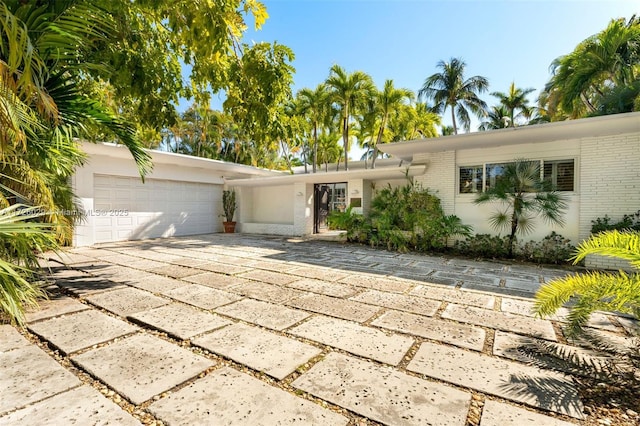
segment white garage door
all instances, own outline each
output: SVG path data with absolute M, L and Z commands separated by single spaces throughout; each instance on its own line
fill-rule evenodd
M 218 215 L 221 208 L 222 185 L 168 180 L 146 179 L 144 184 L 137 178 L 95 174 L 94 179 L 94 210 L 92 214 L 94 222 L 94 238 L 95 243 L 134 239 L 139 239 L 211 233 L 219 231 L 221 219 Z

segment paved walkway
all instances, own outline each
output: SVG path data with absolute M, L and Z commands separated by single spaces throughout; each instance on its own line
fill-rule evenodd
M 584 412 L 573 381 L 561 372 L 531 367 L 517 347 L 537 339 L 566 343 L 559 330 L 565 311 L 551 321 L 533 318 L 531 297 L 540 284 L 565 273 L 560 270 L 387 252 L 338 243 L 252 236 L 218 234 L 205 236 L 121 243 L 71 250 L 61 258 L 67 266 L 51 261 L 51 299 L 28 316 L 28 332 L 21 332 L 8 325 L 0 325 L 0 424 L 99 424 L 268 425 L 279 424 L 356 425 L 369 424 L 408 425 L 563 425 L 580 423 Z M 591 325 L 609 334 L 625 335 L 624 323 L 600 313 L 592 318 Z

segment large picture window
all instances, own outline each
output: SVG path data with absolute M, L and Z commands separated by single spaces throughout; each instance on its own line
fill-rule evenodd
M 459 167 L 459 193 L 463 194 L 468 193 L 478 193 L 495 186 L 504 173 L 505 167 L 507 163 L 486 163 L 482 165 L 464 166 Z M 574 191 L 575 170 L 573 159 L 564 160 L 540 161 L 542 178 L 552 183 L 555 187 L 557 191 Z

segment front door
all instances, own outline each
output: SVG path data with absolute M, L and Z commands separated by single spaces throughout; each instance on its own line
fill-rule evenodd
M 314 233 L 318 233 L 323 229 L 327 229 L 327 218 L 329 211 L 329 202 L 330 190 L 328 185 L 324 184 L 316 184 L 314 187 L 315 213 Z
M 344 212 L 346 209 L 346 195 L 347 183 L 330 183 L 328 184 L 316 184 L 314 187 L 314 205 L 315 209 L 314 222 L 314 233 L 318 233 L 327 230 L 327 216 L 333 211 L 339 211 Z

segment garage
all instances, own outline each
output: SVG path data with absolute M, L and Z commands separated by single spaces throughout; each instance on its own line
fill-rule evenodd
M 139 171 L 128 150 L 124 146 L 106 143 L 95 144 L 83 142 L 83 150 L 87 155 L 87 162 L 78 168 L 72 178 L 72 184 L 79 203 L 87 216 L 74 227 L 73 245 L 77 247 L 109 242 L 213 233 L 222 231 L 222 193 L 228 181 L 236 179 L 249 179 L 264 176 L 278 176 L 286 174 L 239 164 L 172 153 L 149 150 L 154 169 L 145 177 L 144 184 L 139 175 Z
M 220 220 L 217 216 L 222 197 L 223 186 L 214 184 L 156 179 L 147 179 L 144 183 L 138 178 L 96 174 L 94 178 L 94 210 L 88 213 L 94 217 L 94 241 L 98 243 L 116 241 L 211 233 L 218 230 Z

